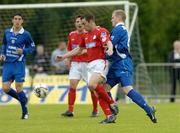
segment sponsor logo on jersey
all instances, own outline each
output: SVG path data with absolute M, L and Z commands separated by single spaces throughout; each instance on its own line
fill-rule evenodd
M 107 33 L 105 32 L 101 32 L 100 37 L 102 38 L 102 42 L 105 42 L 107 39 Z
M 93 42 L 85 44 L 86 46 L 86 48 L 91 48 L 96 46 L 96 42 Z
M 76 47 L 79 45 L 75 44 L 72 44 L 72 49 L 78 48 Z
M 100 38 L 101 37 L 102 38 L 107 36 L 106 32 L 101 32 Z
M 12 38 L 11 43 L 14 44 L 15 42 L 14 38 L 13 40 Z

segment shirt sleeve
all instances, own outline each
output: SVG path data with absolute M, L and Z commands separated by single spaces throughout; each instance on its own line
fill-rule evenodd
M 71 44 L 71 38 L 69 33 L 68 37 L 68 41 L 67 50 L 70 51 L 72 50 L 72 45 L 71 47 L 72 42 Z
M 98 37 L 101 42 L 104 46 L 105 43 L 106 45 L 109 40 L 110 42 L 110 36 L 109 31 L 105 29 L 101 29 L 99 34 Z
M 2 49 L 1 54 L 5 56 L 6 54 L 7 41 L 6 38 L 6 34 L 5 32 L 3 38 L 2 43 L 2 47 L 1 51 Z
M 26 44 L 24 49 L 23 50 L 23 54 L 26 54 L 24 55 L 28 54 L 33 53 L 33 52 L 35 49 L 35 44 L 30 34 L 31 33 L 27 34 L 26 39 Z

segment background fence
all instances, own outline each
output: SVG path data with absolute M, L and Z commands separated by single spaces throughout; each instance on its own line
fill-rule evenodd
M 180 98 L 180 63 L 142 63 L 137 66 L 135 70 L 135 85 L 138 90 L 145 96 L 148 98 L 152 99 L 161 100 L 166 100 L 172 97 L 176 97 L 178 101 Z M 176 80 L 176 96 L 172 94 L 173 88 L 173 82 L 175 80 Z M 173 81 L 173 73 L 174 72 L 175 79 Z

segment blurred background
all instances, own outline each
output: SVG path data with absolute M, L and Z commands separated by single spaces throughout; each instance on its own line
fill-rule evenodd
M 126 26 L 130 29 L 132 24 L 132 29 L 130 43 L 130 50 L 133 58 L 134 66 L 134 85 L 147 99 L 155 101 L 174 101 L 176 97 L 178 102 L 180 98 L 180 66 L 179 68 L 180 59 L 176 60 L 175 63 L 169 57 L 171 52 L 174 51 L 174 43 L 176 40 L 180 40 L 180 9 L 179 11 L 180 4 L 179 0 L 135 0 L 128 1 L 127 5 L 123 4 L 104 6 L 90 6 L 82 7 L 78 6 L 72 7 L 41 7 L 41 3 L 47 3 L 91 2 L 103 2 L 101 1 L 111 2 L 106 0 L 83 0 L 79 1 L 73 0 L 0 0 L 0 41 L 2 41 L 3 32 L 5 28 L 11 27 L 11 17 L 14 12 L 21 12 L 24 18 L 24 28 L 30 31 L 37 47 L 36 52 L 32 55 L 28 57 L 27 64 L 27 75 L 29 75 L 29 80 L 27 80 L 27 91 L 35 85 L 43 82 L 44 83 L 50 86 L 57 84 L 61 85 L 63 84 L 68 85 L 68 81 L 67 76 L 63 77 L 58 76 L 59 74 L 68 75 L 68 70 L 64 62 L 60 63 L 58 68 L 53 63 L 53 51 L 58 49 L 66 53 L 67 36 L 74 28 L 73 18 L 78 14 L 89 12 L 95 14 L 97 24 L 107 28 L 110 32 L 112 28 L 111 23 L 111 14 L 114 9 L 124 9 L 129 16 Z M 11 7 L 10 4 L 37 4 L 40 3 L 39 8 L 27 8 L 27 5 L 23 7 L 16 9 L 15 6 Z M 115 95 L 120 99 L 124 99 L 124 95 L 119 91 L 114 91 Z M 42 63 L 38 62 L 43 58 L 45 61 Z M 8 6 L 4 9 L 2 8 L 6 5 Z M 119 86 L 115 88 L 121 88 Z M 136 11 L 138 11 L 136 16 Z

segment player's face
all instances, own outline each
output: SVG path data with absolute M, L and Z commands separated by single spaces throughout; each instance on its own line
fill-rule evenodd
M 78 31 L 82 31 L 84 28 L 84 24 L 83 26 L 81 18 L 77 18 L 75 22 L 75 26 Z
M 87 19 L 82 19 L 82 24 L 83 24 L 86 31 L 91 31 L 92 30 L 91 21 L 89 22 L 85 20 Z
M 174 45 L 174 48 L 176 52 L 180 53 L 180 41 L 176 41 Z
M 14 16 L 14 18 L 12 20 L 13 26 L 17 28 L 20 28 L 22 25 L 23 21 L 22 17 L 17 15 L 18 16 Z
M 118 22 L 118 18 L 116 17 L 114 13 L 112 15 L 111 23 L 112 21 L 112 26 L 115 27 L 115 26 Z

